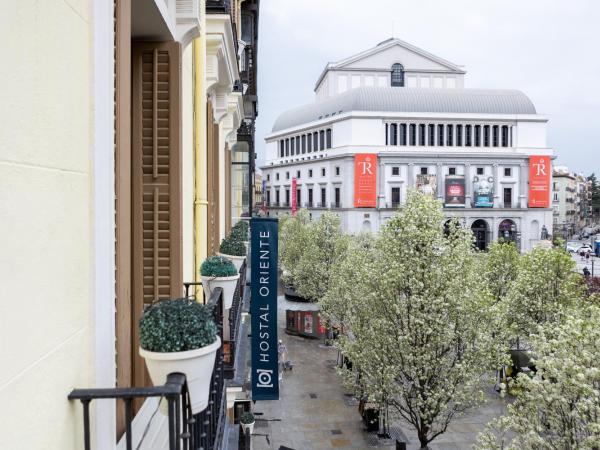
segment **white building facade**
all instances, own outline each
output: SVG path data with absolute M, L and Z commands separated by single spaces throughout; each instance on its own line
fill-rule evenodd
M 337 63 L 328 63 L 315 88 L 317 99 L 314 103 L 284 112 L 276 121 L 271 134 L 266 137 L 266 164 L 262 168 L 266 186 L 265 198 L 271 216 L 289 212 L 295 199 L 297 207 L 306 207 L 315 218 L 325 209 L 333 209 L 340 214 L 344 230 L 355 233 L 364 230 L 378 231 L 382 223 L 403 205 L 410 189 L 419 189 L 436 197 L 442 202 L 448 218 L 457 217 L 474 231 L 478 248 L 485 249 L 493 241 L 501 238 L 515 241 L 522 251 L 532 249 L 539 240 L 552 232 L 553 217 L 550 196 L 552 150 L 546 144 L 546 118 L 538 115 L 532 102 L 520 91 L 465 89 L 463 68 L 397 39 L 390 39 L 371 49 Z M 357 171 L 366 158 L 374 168 L 367 178 L 361 176 Z

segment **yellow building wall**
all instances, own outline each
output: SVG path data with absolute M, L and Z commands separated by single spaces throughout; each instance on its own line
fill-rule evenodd
M 0 17 L 0 39 L 3 43 L 4 63 L 0 72 L 0 121 L 2 129 L 0 145 L 0 404 L 4 406 L 0 422 L 0 449 L 77 449 L 82 447 L 81 405 L 66 399 L 71 388 L 92 386 L 91 335 L 91 228 L 92 82 L 92 6 L 90 1 L 54 1 L 20 0 L 12 2 L 3 2 Z

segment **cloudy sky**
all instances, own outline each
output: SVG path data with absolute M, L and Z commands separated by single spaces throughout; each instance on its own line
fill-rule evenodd
M 539 113 L 548 116 L 548 141 L 558 157 L 556 163 L 587 174 L 600 171 L 600 0 L 594 0 L 325 0 L 261 0 L 259 47 L 259 119 L 257 125 L 257 143 L 259 162 L 263 158 L 264 140 L 279 113 L 289 108 L 311 102 L 314 98 L 314 84 L 327 62 L 339 60 L 372 47 L 393 35 L 456 64 L 466 66 L 466 88 L 507 88 L 520 89 L 532 99 Z

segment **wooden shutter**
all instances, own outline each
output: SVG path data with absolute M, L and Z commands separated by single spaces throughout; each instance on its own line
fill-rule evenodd
M 182 297 L 182 219 L 181 168 L 180 83 L 181 51 L 178 42 L 162 43 L 134 43 L 132 61 L 132 173 L 133 259 L 132 263 L 133 281 L 133 322 L 135 362 L 134 367 L 135 386 L 150 385 L 143 361 L 137 354 L 139 339 L 138 323 L 144 307 L 159 299 Z
M 207 103 L 207 161 L 208 177 L 207 181 L 208 187 L 208 222 L 207 245 L 208 255 L 213 255 L 219 250 L 219 240 L 220 219 L 219 210 L 219 125 L 214 123 L 214 118 L 212 104 L 210 100 Z

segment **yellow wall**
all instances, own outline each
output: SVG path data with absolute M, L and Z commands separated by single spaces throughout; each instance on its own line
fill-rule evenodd
M 0 143 L 0 404 L 4 406 L 0 422 L 0 449 L 68 449 L 82 448 L 81 405 L 67 401 L 67 395 L 72 388 L 91 386 L 91 238 L 92 90 L 92 10 L 90 1 L 52 1 L 20 0 L 13 2 L 3 2 L 0 18 L 0 39 L 3 43 L 5 63 L 0 71 L 0 123 L 2 129 Z

